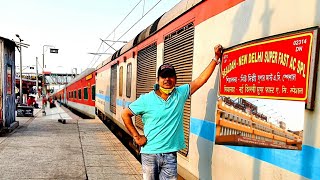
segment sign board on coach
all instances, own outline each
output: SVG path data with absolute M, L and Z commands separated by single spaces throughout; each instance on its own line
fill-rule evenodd
M 260 98 L 305 101 L 307 109 L 313 109 L 316 83 L 316 79 L 315 72 L 317 71 L 318 55 L 316 49 L 318 42 L 318 27 L 306 29 L 292 32 L 265 38 L 245 43 L 225 50 L 222 59 L 221 66 L 220 89 L 220 95 L 225 96 L 249 97 Z

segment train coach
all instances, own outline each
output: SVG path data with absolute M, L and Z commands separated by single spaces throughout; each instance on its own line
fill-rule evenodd
M 88 68 L 79 75 L 76 77 L 69 83 L 66 86 L 59 90 L 54 94 L 52 96 L 56 98 L 58 102 L 60 102 L 65 105 L 69 108 L 73 109 L 91 118 L 95 118 L 95 78 L 96 74 L 95 72 L 95 68 Z
M 51 97 L 58 101 L 60 103 L 65 104 L 66 101 L 65 96 L 65 87 L 61 88 L 63 89 L 60 89 L 56 92 L 51 95 Z
M 169 11 L 157 19 L 128 43 L 99 65 L 96 69 L 96 112 L 102 120 L 112 120 L 121 128 L 127 132 L 121 118 L 121 111 L 142 94 L 151 91 L 157 80 L 156 75 L 157 68 L 164 63 L 170 63 L 175 67 L 177 74 L 177 85 L 188 83 L 199 75 L 214 55 L 213 49 L 214 45 L 219 43 L 226 47 L 232 47 L 246 42 L 320 25 L 320 1 L 314 0 L 305 1 L 289 0 L 280 1 L 272 0 L 259 1 L 249 0 L 230 0 L 226 1 L 208 0 L 183 0 Z M 244 146 L 220 145 L 215 142 L 217 123 L 219 117 L 214 115 L 217 110 L 219 73 L 217 69 L 207 83 L 188 100 L 185 106 L 183 119 L 184 125 L 185 141 L 188 147 L 178 152 L 178 173 L 186 179 L 320 179 L 320 175 L 318 170 L 320 153 L 320 140 L 315 137 L 320 137 L 319 108 L 312 111 L 306 110 L 306 119 L 304 123 L 304 129 L 310 133 L 304 133 L 302 145 L 302 150 L 293 150 Z M 261 130 L 269 131 L 259 119 L 253 127 L 252 121 L 245 121 L 250 123 L 250 131 L 259 131 L 254 128 L 260 128 L 259 134 L 267 134 Z M 136 117 L 133 122 L 141 134 L 143 133 L 143 125 L 140 117 Z M 319 97 L 315 103 L 319 106 Z M 315 61 L 320 60 L 315 55 Z

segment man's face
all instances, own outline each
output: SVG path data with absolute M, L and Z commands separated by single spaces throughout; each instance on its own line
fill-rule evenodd
M 175 87 L 176 81 L 176 76 L 171 76 L 163 77 L 159 76 L 158 80 L 159 86 L 166 89 L 170 89 L 174 87 Z

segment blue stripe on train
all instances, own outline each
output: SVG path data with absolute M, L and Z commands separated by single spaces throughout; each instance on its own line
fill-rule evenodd
M 96 98 L 97 97 L 105 101 L 110 103 L 110 98 L 111 100 L 110 96 L 108 96 L 101 94 L 96 94 Z M 125 103 L 125 107 L 128 107 L 131 102 L 120 100 L 122 99 L 118 99 L 117 98 L 116 103 L 118 106 L 123 106 L 123 103 Z
M 190 132 L 196 135 L 208 140 L 212 142 L 214 142 L 215 138 L 215 123 L 208 121 L 206 121 L 194 118 L 191 118 L 190 125 Z
M 292 172 L 307 178 L 316 179 L 320 179 L 320 149 L 311 146 L 303 145 L 302 150 L 287 150 L 267 148 L 250 147 L 242 146 L 228 146 L 227 147 L 263 161 L 267 162 L 274 165 Z M 211 142 L 214 143 L 215 139 L 215 128 L 216 124 L 212 122 L 191 117 L 190 124 L 190 133 L 194 134 Z M 106 101 L 110 103 L 110 96 L 106 96 L 101 94 L 96 94 L 97 97 Z M 123 106 L 123 101 L 117 98 L 117 106 Z M 132 102 L 125 102 L 126 108 Z
M 320 149 L 312 146 L 303 145 L 302 150 L 288 150 L 268 148 L 249 147 L 243 146 L 232 146 L 228 145 L 227 147 L 258 159 L 269 163 L 287 170 L 310 179 L 320 179 Z M 215 123 L 204 120 L 193 118 L 191 118 L 190 125 L 190 132 L 207 140 L 214 143 L 215 138 Z
M 280 149 L 262 148 L 253 147 L 237 146 L 226 146 L 235 150 L 246 154 L 253 157 L 269 163 L 285 169 L 292 172 L 311 179 L 320 179 L 320 148 L 311 147 L 304 144 L 301 151 L 297 150 L 284 150 Z
M 97 97 L 105 101 L 110 102 L 110 96 L 104 96 L 106 95 L 96 93 L 96 97 Z

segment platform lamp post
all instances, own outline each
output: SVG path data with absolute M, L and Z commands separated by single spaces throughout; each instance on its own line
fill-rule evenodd
M 19 42 L 15 42 L 16 44 L 16 46 L 18 50 L 20 53 L 20 89 L 19 87 L 20 94 L 19 92 L 20 96 L 20 104 L 22 104 L 23 99 L 22 94 L 23 96 L 22 91 L 22 70 L 23 72 L 22 67 L 22 47 L 27 48 L 31 45 L 23 43 L 21 42 L 23 41 L 18 34 L 16 34 L 16 36 L 19 40 Z
M 23 97 L 22 96 L 22 53 L 21 42 L 23 41 L 17 33 L 16 36 L 18 38 L 20 43 L 19 44 L 19 49 L 18 49 L 20 53 L 20 90 L 19 88 L 20 94 L 20 104 L 22 104 Z
M 46 96 L 47 92 L 45 88 L 45 77 L 44 70 L 45 66 L 44 61 L 45 57 L 44 59 L 45 53 L 45 47 L 55 47 L 51 45 L 43 45 L 43 54 L 42 52 L 43 60 L 43 71 L 42 75 L 43 73 L 42 80 L 42 98 L 44 98 Z M 58 53 L 58 49 L 52 48 L 50 48 L 50 53 Z M 42 113 L 45 114 L 46 114 L 45 110 L 45 106 L 43 102 L 42 107 Z

